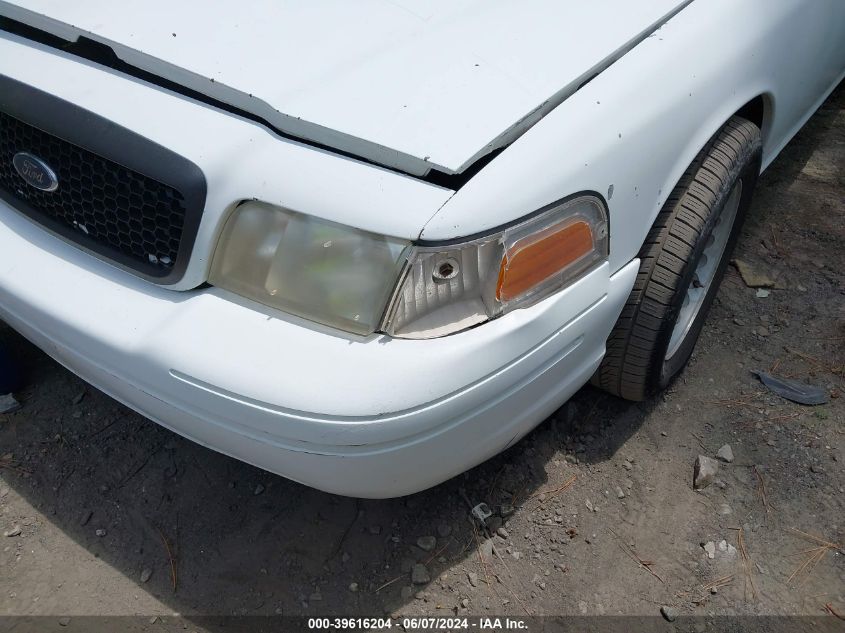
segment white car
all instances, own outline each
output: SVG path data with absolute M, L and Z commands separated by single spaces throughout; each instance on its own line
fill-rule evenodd
M 0 4 L 0 318 L 92 384 L 164 426 L 213 449 L 324 491 L 366 497 L 395 497 L 436 485 L 514 444 L 588 381 L 624 398 L 641 399 L 671 383 L 690 355 L 762 171 L 842 79 L 845 72 L 845 2 L 841 0 L 515 0 L 205 1 L 3 0 Z

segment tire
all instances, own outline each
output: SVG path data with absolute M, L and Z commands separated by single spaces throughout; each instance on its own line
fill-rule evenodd
M 734 115 L 701 151 L 670 195 L 649 232 L 639 255 L 641 263 L 634 287 L 608 340 L 606 354 L 592 381 L 594 385 L 616 396 L 637 401 L 667 387 L 688 362 L 720 283 L 749 206 L 761 165 L 761 134 L 756 125 Z

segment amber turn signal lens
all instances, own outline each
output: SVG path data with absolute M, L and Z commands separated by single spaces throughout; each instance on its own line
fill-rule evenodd
M 575 222 L 550 227 L 540 233 L 528 236 L 514 243 L 505 253 L 500 266 L 496 293 L 498 301 L 507 302 L 523 294 L 580 259 L 594 250 L 594 242 L 592 229 L 586 221 L 579 220 Z

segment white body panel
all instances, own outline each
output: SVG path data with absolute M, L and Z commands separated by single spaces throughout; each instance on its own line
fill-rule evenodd
M 556 0 L 452 0 L 389 2 L 385 0 L 308 2 L 264 0 L 234 11 L 231 2 L 202 0 L 113 2 L 106 0 L 18 0 L 0 3 L 0 12 L 73 40 L 79 33 L 110 45 L 122 60 L 259 115 L 285 131 L 419 174 L 433 164 L 447 171 L 458 171 L 524 118 L 534 121 L 556 103 L 599 69 L 603 61 L 652 29 L 685 0 L 603 0 L 563 3 Z
M 426 226 L 422 238 L 434 241 L 485 232 L 579 190 L 594 190 L 608 198 L 611 220 L 611 267 L 616 270 L 637 254 L 656 216 L 680 176 L 713 134 L 743 105 L 762 94 L 768 106 L 764 123 L 764 167 L 771 161 L 845 74 L 845 3 L 840 0 L 709 0 L 695 2 L 548 115 L 468 182 Z
M 493 455 L 521 437 L 586 382 L 602 358 L 605 341 L 633 285 L 640 245 L 664 200 L 696 153 L 731 115 L 762 94 L 765 164 L 769 163 L 845 73 L 845 4 L 840 0 L 695 0 L 572 95 L 572 82 L 588 77 L 594 61 L 618 54 L 614 48 L 679 3 L 555 3 L 566 35 L 551 52 L 537 35 L 546 26 L 522 5 L 453 3 L 420 11 L 414 2 L 366 4 L 362 41 L 346 57 L 341 44 L 356 39 L 344 34 L 335 47 L 315 33 L 295 32 L 280 50 L 312 52 L 307 64 L 279 62 L 298 83 L 277 83 L 264 59 L 261 74 L 243 68 L 244 60 L 272 51 L 272 26 L 258 14 L 237 23 L 253 27 L 252 38 L 224 31 L 233 41 L 187 46 L 193 26 L 180 5 L 170 7 L 176 28 L 161 14 L 141 15 L 118 4 L 32 0 L 22 3 L 37 13 L 50 13 L 51 29 L 93 32 L 169 72 L 184 64 L 183 80 L 214 76 L 213 60 L 230 84 L 218 97 L 248 92 L 306 105 L 343 134 L 327 139 L 337 148 L 352 137 L 393 154 L 405 167 L 428 155 L 453 168 L 484 152 L 497 133 L 519 128 L 522 115 L 556 95 L 565 98 L 456 191 L 279 137 L 256 123 L 0 30 L 0 72 L 85 108 L 179 153 L 201 167 L 208 184 L 206 207 L 187 275 L 171 289 L 155 286 L 82 253 L 0 203 L 0 317 L 92 383 L 165 426 L 225 453 L 324 490 L 373 498 L 406 494 L 438 483 Z M 213 288 L 200 289 L 223 222 L 239 200 L 256 198 L 318 217 L 406 239 L 449 240 L 490 230 L 579 191 L 597 191 L 609 201 L 611 243 L 609 261 L 543 302 L 447 338 L 422 341 L 348 335 L 281 314 Z M 461 78 L 459 66 L 480 52 L 496 61 L 476 79 Z M 315 2 L 306 6 L 280 4 L 313 28 Z M 347 2 L 324 18 L 340 34 Z M 407 114 L 394 109 L 405 95 L 414 99 Z M 192 16 L 208 32 L 213 26 L 201 12 Z M 221 17 L 221 6 L 212 2 L 207 15 Z M 527 42 L 519 21 L 534 25 Z M 399 71 L 390 59 L 415 61 Z M 368 88 L 353 80 L 365 73 Z

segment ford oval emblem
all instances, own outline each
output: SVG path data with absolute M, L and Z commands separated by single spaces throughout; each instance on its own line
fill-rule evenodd
M 13 157 L 12 162 L 15 169 L 20 176 L 30 185 L 40 190 L 49 192 L 54 191 L 58 188 L 59 182 L 56 174 L 48 164 L 36 156 L 27 152 L 18 152 Z

